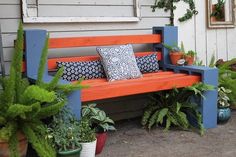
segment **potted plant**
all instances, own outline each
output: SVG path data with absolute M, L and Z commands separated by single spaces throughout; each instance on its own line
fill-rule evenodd
M 169 50 L 169 54 L 171 62 L 173 65 L 177 65 L 178 61 L 183 58 L 184 52 L 182 49 L 177 46 L 171 46 L 163 43 L 163 46 Z
M 89 104 L 85 106 L 82 107 L 82 115 L 83 117 L 87 117 L 90 121 L 90 126 L 95 129 L 97 141 L 96 150 L 96 154 L 97 154 L 101 153 L 105 144 L 107 137 L 107 133 L 108 131 L 112 131 L 116 130 L 114 126 L 114 121 L 108 117 L 107 117 L 106 113 L 102 110 L 96 107 L 96 104 L 92 103 L 94 104 Z
M 170 91 L 166 91 L 155 93 L 151 98 L 150 102 L 149 102 L 147 107 L 144 112 L 142 119 L 142 125 L 148 127 L 146 128 L 151 129 L 153 126 L 160 125 L 164 126 L 166 128 L 163 130 L 168 130 L 172 125 L 180 128 L 184 130 L 188 130 L 194 126 L 189 122 L 189 118 L 195 122 L 196 122 L 195 127 L 199 128 L 199 129 L 201 136 L 204 132 L 204 129 L 202 123 L 202 117 L 199 111 L 198 110 L 197 104 L 196 104 L 191 101 L 194 95 L 195 96 L 202 96 L 202 93 L 209 90 L 211 90 L 214 88 L 212 86 L 201 83 L 199 83 L 190 87 L 186 87 L 182 89 L 176 89 L 176 88 Z
M 232 93 L 231 92 L 231 90 L 227 89 L 226 89 L 223 87 L 219 87 L 218 90 L 218 112 L 217 119 L 219 123 L 223 123 L 228 121 L 229 120 L 231 116 L 230 103 L 229 104 L 230 98 L 229 100 L 228 94 Z
M 80 141 L 79 141 L 82 146 L 82 150 L 80 156 L 81 157 L 95 157 L 96 144 L 97 140 L 96 139 L 95 130 L 90 127 L 90 122 L 88 118 L 86 117 L 82 117 L 79 124 L 80 129 L 79 130 L 79 135 Z
M 46 139 L 50 140 L 54 148 L 56 149 L 58 157 L 78 157 L 80 154 L 82 147 L 80 143 L 79 142 L 80 140 L 78 132 L 79 132 L 79 123 L 69 110 L 68 108 L 64 107 L 60 113 L 54 116 L 53 115 L 53 119 L 47 127 L 47 134 Z
M 38 77 L 35 85 L 31 85 L 28 80 L 22 76 L 23 45 L 24 33 L 22 24 L 20 23 L 17 35 L 17 38 L 15 48 L 15 52 L 11 63 L 9 76 L 2 77 L 0 82 L 2 86 L 2 89 L 0 95 L 0 143 L 0 151 L 2 157 L 22 157 L 26 155 L 27 140 L 37 152 L 38 156 L 43 157 L 55 157 L 56 155 L 55 151 L 48 141 L 41 137 L 45 137 L 45 132 L 46 128 L 42 120 L 55 114 L 59 112 L 61 108 L 65 105 L 66 101 L 65 97 L 68 90 L 71 91 L 71 85 L 58 86 L 58 82 L 63 71 L 63 69 L 60 69 L 52 81 L 48 83 L 43 82 L 43 77 L 45 62 L 47 54 L 47 41 L 45 42 L 45 46 L 43 50 L 43 55 L 39 69 Z M 73 87 L 79 86 L 77 89 L 82 88 L 79 84 Z
M 224 10 L 225 10 L 224 8 L 225 4 L 225 0 L 218 0 L 218 1 L 217 3 L 212 5 L 212 12 L 210 16 L 211 16 L 213 22 L 214 21 L 225 21 L 225 14 Z
M 191 50 L 188 51 L 188 52 L 184 54 L 185 64 L 189 65 L 193 65 L 195 59 L 196 53 L 195 51 Z

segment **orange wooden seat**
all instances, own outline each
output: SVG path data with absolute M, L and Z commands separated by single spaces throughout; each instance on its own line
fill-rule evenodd
M 180 73 L 169 72 L 165 71 L 166 72 L 160 72 L 144 74 L 142 78 L 127 80 L 116 81 L 112 82 L 108 82 L 105 78 L 103 79 L 99 79 L 87 80 L 83 81 L 83 84 L 88 85 L 89 85 L 89 88 L 85 89 L 82 90 L 81 97 L 82 102 L 103 99 L 111 98 L 115 97 L 131 95 L 145 93 L 171 89 L 175 87 L 179 88 L 182 87 L 190 86 L 193 84 L 201 81 L 201 77 L 196 75 L 191 75 Z

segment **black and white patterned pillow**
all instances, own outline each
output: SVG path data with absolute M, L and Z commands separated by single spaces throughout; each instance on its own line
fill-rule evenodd
M 101 58 L 102 63 L 108 80 L 110 81 L 119 80 L 129 79 L 142 77 L 142 75 L 137 65 L 133 50 L 132 45 L 128 44 L 127 45 L 123 45 L 110 47 L 101 47 L 97 48 L 97 50 Z
M 136 56 L 136 61 L 139 68 L 141 72 L 142 73 L 157 72 L 159 70 L 159 66 L 156 53 L 148 55 L 145 56 L 137 57 Z
M 82 78 L 86 79 L 84 80 L 91 79 L 100 78 L 104 78 L 105 76 L 104 70 L 102 65 L 100 61 L 98 60 L 94 61 L 90 61 L 78 62 L 57 62 L 57 67 L 59 68 L 64 67 L 64 71 L 62 77 L 62 79 L 69 81 L 73 81 L 78 80 Z

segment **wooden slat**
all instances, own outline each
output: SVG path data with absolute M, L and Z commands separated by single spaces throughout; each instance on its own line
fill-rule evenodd
M 117 45 L 124 44 L 145 44 L 160 43 L 161 41 L 161 35 L 157 34 L 151 34 L 146 35 L 133 35 L 113 36 L 99 36 L 85 37 L 81 37 L 61 38 L 50 38 L 49 41 L 49 48 L 65 48 L 78 47 L 97 46 Z
M 190 86 L 195 83 L 200 82 L 201 78 L 200 76 L 191 75 L 183 74 L 180 75 L 176 74 L 167 75 L 164 77 L 160 77 L 160 75 L 158 79 L 158 73 L 156 79 L 154 78 L 156 77 L 151 77 L 151 79 L 142 78 L 136 79 L 119 81 L 102 83 L 100 85 L 94 84 L 96 85 L 91 85 L 90 88 L 86 89 L 82 89 L 82 91 L 81 98 L 83 102 L 89 101 L 96 100 L 111 98 L 130 95 L 137 94 L 145 93 L 164 90 L 171 89 L 174 87 L 178 88 L 183 87 Z

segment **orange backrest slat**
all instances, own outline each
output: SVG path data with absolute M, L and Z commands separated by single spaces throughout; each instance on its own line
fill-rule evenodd
M 160 43 L 161 41 L 161 35 L 159 34 L 150 34 L 146 35 L 133 35 L 113 36 L 100 36 L 84 37 L 80 37 L 60 38 L 50 38 L 49 41 L 49 48 L 65 48 L 78 47 L 97 46 L 117 45 L 124 44 L 145 44 Z

